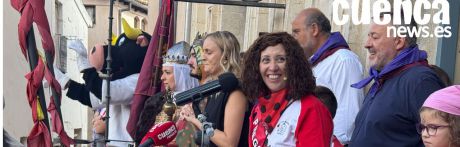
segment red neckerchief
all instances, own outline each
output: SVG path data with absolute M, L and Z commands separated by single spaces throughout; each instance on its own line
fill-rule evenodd
M 344 47 L 341 46 L 337 47 L 333 49 L 331 49 L 322 54 L 316 62 L 310 64 L 312 64 L 312 67 L 316 66 L 319 63 L 328 57 L 333 54 L 337 51 L 341 49 L 345 49 L 350 50 L 348 47 Z
M 253 144 L 257 140 L 257 145 L 261 146 L 261 145 L 265 146 L 267 142 L 266 141 L 267 136 L 271 133 L 273 129 L 276 125 L 282 113 L 287 107 L 289 102 L 287 99 L 287 95 L 288 89 L 284 89 L 277 92 L 271 94 L 267 96 L 263 96 L 258 98 L 258 105 L 255 107 L 252 115 L 255 116 L 254 121 L 251 126 L 250 131 L 252 135 L 251 136 L 250 143 Z
M 402 72 L 411 67 L 419 65 L 423 65 L 428 67 L 429 65 L 427 60 L 421 60 L 423 61 L 419 61 L 409 64 L 405 65 L 399 68 L 384 75 L 379 79 L 379 84 L 377 88 L 377 91 L 379 91 L 383 85 L 384 82 L 389 79 L 398 75 Z
M 337 139 L 335 135 L 333 135 L 332 138 L 333 147 L 344 147 L 344 145 L 342 145 L 338 139 Z

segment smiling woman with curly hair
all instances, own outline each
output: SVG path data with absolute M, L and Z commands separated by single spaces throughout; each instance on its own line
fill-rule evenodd
M 310 146 L 325 147 L 330 146 L 333 125 L 331 116 L 327 108 L 312 94 L 316 85 L 311 68 L 310 64 L 303 53 L 302 49 L 298 43 L 292 36 L 285 32 L 279 33 L 271 33 L 263 35 L 256 40 L 245 54 L 244 61 L 243 71 L 241 75 L 242 83 L 242 88 L 246 95 L 251 99 L 257 101 L 250 116 L 250 123 L 249 138 L 250 146 Z

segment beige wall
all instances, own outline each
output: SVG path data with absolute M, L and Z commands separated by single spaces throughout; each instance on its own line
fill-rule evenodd
M 149 9 L 147 17 L 148 23 L 148 27 L 146 27 L 150 30 L 146 31 L 151 34 L 153 33 L 154 29 L 154 28 L 156 24 L 157 17 L 159 13 L 159 7 L 160 9 L 159 2 L 157 1 L 150 1 L 148 7 L 148 11 Z
M 96 19 L 95 17 L 96 22 L 93 27 L 88 29 L 89 40 L 88 43 L 89 48 L 92 48 L 96 44 L 107 43 L 109 19 L 108 20 L 109 10 L 109 5 L 108 1 L 104 0 L 83 0 L 84 5 L 94 5 L 96 10 Z M 150 26 L 155 23 L 147 14 L 144 14 L 138 11 L 134 11 L 134 8 L 129 11 L 125 11 L 121 13 L 122 18 L 125 18 L 130 25 L 134 28 L 134 17 L 137 16 L 142 20 L 144 18 L 148 21 L 147 26 L 145 32 L 151 34 L 153 31 L 153 27 Z M 119 10 L 127 8 L 128 6 L 121 3 L 115 1 L 113 11 L 112 31 L 117 37 L 120 33 L 118 29 L 119 29 L 119 19 L 118 21 Z M 122 34 L 122 29 L 121 32 Z
M 176 16 L 178 21 L 176 23 L 176 27 L 175 25 L 176 31 L 175 35 L 176 33 L 175 40 L 176 42 L 183 41 L 185 41 L 185 28 L 186 24 L 185 21 L 186 3 L 182 2 L 178 2 L 177 5 L 177 7 L 180 9 L 177 9 L 177 14 Z

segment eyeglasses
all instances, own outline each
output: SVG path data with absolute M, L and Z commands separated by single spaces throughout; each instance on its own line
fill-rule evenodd
M 421 134 L 422 134 L 423 131 L 426 130 L 428 135 L 431 136 L 432 136 L 436 135 L 438 128 L 451 127 L 447 125 L 439 125 L 431 124 L 425 125 L 421 124 L 417 124 L 416 127 L 418 133 Z

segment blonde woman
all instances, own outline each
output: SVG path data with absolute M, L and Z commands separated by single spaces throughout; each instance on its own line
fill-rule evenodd
M 210 138 L 211 141 L 210 146 L 247 146 L 247 132 L 248 128 L 247 126 L 249 110 L 248 101 L 239 87 L 235 90 L 228 93 L 220 92 L 208 97 L 204 101 L 204 107 L 201 111 L 207 116 L 207 121 L 214 124 L 214 133 Z M 240 68 L 239 64 L 240 58 L 239 54 L 240 50 L 239 42 L 233 34 L 227 31 L 217 31 L 206 36 L 203 45 L 203 53 L 202 55 L 204 68 L 202 72 L 206 75 L 206 80 L 207 82 L 218 79 L 218 76 L 225 72 L 232 72 L 238 77 L 240 73 Z M 197 128 L 202 129 L 202 123 L 197 120 L 193 115 L 187 114 L 183 114 L 186 120 L 192 122 Z

